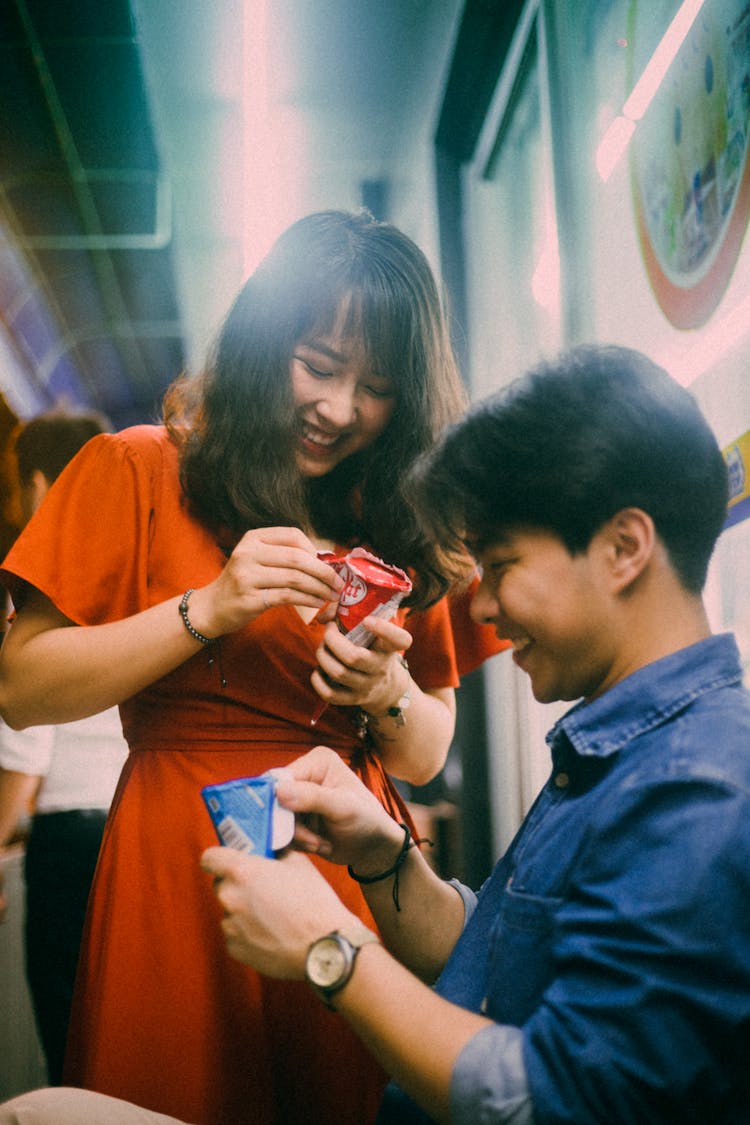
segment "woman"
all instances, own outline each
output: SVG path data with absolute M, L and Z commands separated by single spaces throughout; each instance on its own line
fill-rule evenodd
M 464 404 L 433 278 L 423 253 L 402 233 L 363 214 L 325 212 L 302 219 L 284 234 L 235 299 L 203 378 L 177 381 L 166 396 L 163 426 L 143 426 L 93 440 L 68 468 L 4 563 L 3 575 L 18 612 L 2 653 L 0 710 L 12 726 L 65 721 L 119 704 L 131 753 L 113 805 L 93 889 L 69 1043 L 67 1080 L 197 1123 L 368 1122 L 379 1100 L 383 1079 L 341 1023 L 297 985 L 266 982 L 226 959 L 209 890 L 197 872 L 197 860 L 214 835 L 199 792 L 205 785 L 282 766 L 318 742 L 334 747 L 399 819 L 407 818 L 388 774 L 419 784 L 436 775 L 452 737 L 457 644 L 444 594 L 453 571 L 419 531 L 400 486 L 408 466 Z M 372 622 L 378 638 L 372 650 L 356 649 L 319 611 L 337 598 L 341 580 L 317 553 L 360 543 L 412 575 L 415 591 L 395 622 Z M 357 883 L 338 873 L 337 890 L 364 918 L 369 917 Z M 494 638 L 468 637 L 476 663 L 495 648 Z M 322 701 L 328 705 L 315 727 L 309 721 Z

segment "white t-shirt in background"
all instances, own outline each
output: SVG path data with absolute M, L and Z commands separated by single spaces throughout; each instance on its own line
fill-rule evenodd
M 0 721 L 0 767 L 21 773 L 43 777 L 36 800 L 36 812 L 43 813 L 95 808 L 108 810 L 129 748 L 123 736 L 118 708 L 114 707 L 96 715 L 67 723 L 31 727 L 17 732 Z

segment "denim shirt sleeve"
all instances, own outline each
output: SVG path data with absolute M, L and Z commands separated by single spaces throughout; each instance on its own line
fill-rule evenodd
M 457 1125 L 532 1125 L 534 1121 L 530 1095 L 523 1058 L 523 1033 L 519 1028 L 495 1024 L 477 1033 L 464 1047 L 454 1068 L 451 1085 L 451 1120 Z
M 530 1096 L 522 1054 L 523 1033 L 517 1028 L 496 1024 L 481 1031 L 466 1044 L 458 1059 L 452 1076 L 451 1091 L 452 1121 L 457 1125 L 533 1125 Z M 453 878 L 450 883 L 464 900 L 466 927 L 477 907 L 477 894 Z

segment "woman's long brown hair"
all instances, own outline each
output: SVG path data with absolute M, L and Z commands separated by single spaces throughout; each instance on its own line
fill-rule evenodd
M 416 583 L 410 604 L 420 607 L 436 601 L 456 576 L 455 564 L 422 533 L 404 486 L 409 466 L 464 409 L 465 397 L 449 340 L 437 285 L 423 252 L 397 228 L 374 220 L 369 214 L 331 211 L 312 214 L 289 227 L 236 296 L 203 374 L 175 382 L 164 397 L 164 421 L 180 449 L 182 486 L 198 518 L 235 539 L 251 528 L 276 525 L 297 526 L 347 546 L 361 542 L 390 563 L 409 569 Z M 297 471 L 296 452 L 299 433 L 290 384 L 290 364 L 295 346 L 302 340 L 331 330 L 342 307 L 348 308 L 347 336 L 361 336 L 372 368 L 394 380 L 396 399 L 389 425 L 370 447 L 347 459 L 322 478 L 307 480 Z

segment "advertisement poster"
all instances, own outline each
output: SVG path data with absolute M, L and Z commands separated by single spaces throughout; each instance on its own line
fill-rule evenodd
M 750 120 L 750 0 L 706 0 L 634 135 L 631 151 L 633 196 L 641 248 L 651 287 L 665 316 L 677 329 L 697 328 L 706 322 L 718 305 L 732 275 L 747 227 L 750 208 L 750 160 L 748 156 L 748 124 Z M 631 85 L 642 73 L 679 6 L 662 0 L 641 0 L 631 6 L 629 36 Z

